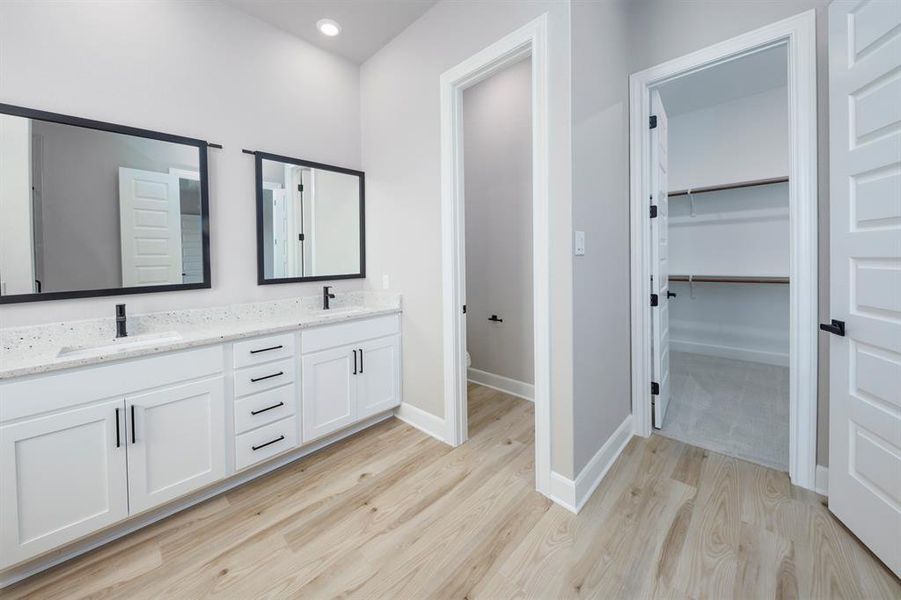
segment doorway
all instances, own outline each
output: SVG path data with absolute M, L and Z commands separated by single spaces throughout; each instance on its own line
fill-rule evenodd
M 531 129 L 531 59 L 526 57 L 465 90 L 462 98 L 465 228 L 466 349 L 467 359 L 469 436 L 475 435 L 476 423 L 484 424 L 477 416 L 494 403 L 485 398 L 518 397 L 513 405 L 531 402 L 534 397 L 534 365 L 532 291 L 532 216 Z M 487 394 L 486 387 L 502 394 Z
M 532 335 L 534 354 L 533 378 L 535 426 L 535 485 L 539 492 L 549 496 L 551 475 L 550 444 L 550 327 L 548 196 L 548 127 L 547 18 L 544 14 L 444 73 L 440 79 L 442 166 L 442 242 L 443 306 L 445 441 L 455 446 L 464 443 L 468 436 L 466 334 L 466 268 L 464 149 L 462 107 L 464 90 L 525 59 L 530 58 L 531 156 Z
M 672 375 L 696 372 L 695 383 L 707 373 L 721 373 L 727 369 L 711 360 L 768 359 L 787 362 L 787 407 L 788 437 L 787 468 L 793 483 L 813 490 L 816 481 L 817 347 L 817 253 L 815 15 L 810 11 L 632 75 L 631 84 L 630 155 L 631 172 L 633 416 L 637 435 L 651 435 L 654 412 L 665 427 L 667 401 L 678 387 Z M 715 78 L 719 72 L 757 61 L 756 72 L 767 59 L 778 59 L 786 80 L 786 144 L 785 171 L 691 181 L 678 190 L 667 183 L 670 173 L 653 160 L 668 152 L 667 141 L 657 136 L 666 123 L 665 94 L 681 84 L 692 93 L 690 78 Z M 705 250 L 705 244 L 693 243 L 681 234 L 691 231 L 710 242 L 716 228 L 697 234 L 703 219 L 717 224 L 730 205 L 747 209 L 746 195 L 762 192 L 761 206 L 749 210 L 770 212 L 772 230 L 763 236 L 787 238 L 762 248 L 768 255 L 768 263 L 741 262 L 741 245 L 727 233 L 720 250 Z M 700 304 L 715 302 L 725 311 L 720 320 L 734 327 L 736 315 L 728 295 L 733 299 L 758 296 L 763 323 L 745 326 L 746 338 L 753 338 L 772 315 L 763 308 L 768 300 L 788 307 L 780 309 L 787 342 L 773 339 L 769 346 L 758 344 L 755 353 L 723 355 L 737 345 L 713 341 L 703 326 L 713 316 L 709 307 Z M 741 75 L 732 85 L 704 85 L 712 89 L 708 94 L 686 93 L 686 101 L 709 102 L 712 93 L 748 84 Z M 672 328 L 665 312 L 677 303 L 704 318 L 695 318 L 685 310 Z M 700 149 L 714 160 L 730 156 L 709 143 Z M 673 348 L 689 350 L 698 356 L 690 361 L 673 360 Z M 742 371 L 739 363 L 736 378 L 762 380 L 771 374 Z M 785 236 L 776 235 L 779 212 L 786 213 Z M 725 167 L 706 168 L 707 173 L 724 173 Z M 746 223 L 741 231 L 752 238 L 753 228 Z M 707 356 L 697 351 L 720 351 L 720 356 Z M 678 176 L 691 175 L 688 164 Z M 769 390 L 769 397 L 779 397 L 779 390 Z M 709 200 L 717 193 L 719 206 Z M 729 419 L 744 418 L 735 412 Z M 675 393 L 686 394 L 685 385 Z M 694 320 L 697 328 L 685 327 Z

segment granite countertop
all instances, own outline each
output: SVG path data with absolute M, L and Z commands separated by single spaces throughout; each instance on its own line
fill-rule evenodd
M 115 341 L 115 320 L 111 318 L 75 321 L 34 326 L 0 329 L 0 380 L 108 362 L 312 327 L 402 312 L 400 295 L 374 292 L 351 292 L 338 295 L 331 303 L 332 310 L 321 310 L 321 296 L 205 308 L 133 315 L 128 318 L 129 336 L 120 342 Z

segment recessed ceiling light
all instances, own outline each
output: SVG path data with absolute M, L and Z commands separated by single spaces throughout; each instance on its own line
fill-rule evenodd
M 336 21 L 326 18 L 318 21 L 317 23 L 317 27 L 322 34 L 331 37 L 339 35 L 341 31 L 340 25 Z

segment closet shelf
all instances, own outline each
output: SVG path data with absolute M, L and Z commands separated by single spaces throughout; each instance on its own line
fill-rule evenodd
M 724 276 L 702 275 L 670 275 L 668 281 L 702 283 L 753 283 L 776 284 L 789 284 L 789 277 L 773 276 Z
M 668 197 L 685 196 L 685 195 L 736 189 L 769 185 L 789 182 L 789 177 L 785 176 L 783 177 L 768 178 L 716 185 L 680 190 L 675 190 L 668 193 Z

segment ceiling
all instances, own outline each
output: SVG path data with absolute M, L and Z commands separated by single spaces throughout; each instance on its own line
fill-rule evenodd
M 265 21 L 318 47 L 346 58 L 358 64 L 365 61 L 429 9 L 438 0 L 224 0 L 230 5 L 246 13 Z M 322 35 L 316 27 L 316 23 L 322 18 L 329 18 L 338 22 L 342 29 L 341 34 L 332 38 Z
M 757 52 L 665 83 L 658 88 L 668 116 L 678 115 L 762 92 L 787 85 L 787 47 L 783 44 L 778 46 Z

